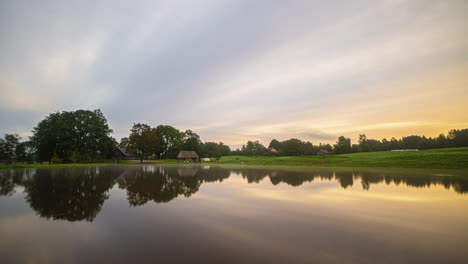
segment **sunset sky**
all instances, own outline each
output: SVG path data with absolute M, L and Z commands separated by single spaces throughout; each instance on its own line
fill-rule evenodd
M 18 133 L 24 137 L 31 135 L 31 129 L 46 115 L 57 110 L 102 109 L 117 139 L 129 134 L 133 122 L 143 122 L 152 125 L 167 124 L 183 130 L 192 129 L 200 135 L 203 141 L 222 141 L 232 147 L 238 147 L 248 140 L 259 140 L 267 146 L 272 137 L 281 140 L 295 137 L 303 140 L 332 143 L 339 135 L 349 136 L 355 142 L 361 132 L 369 138 L 398 137 L 412 134 L 434 136 L 453 128 L 468 128 L 468 1 L 310 1 L 239 0 L 153 1 L 15 1 L 0 1 L 0 133 Z

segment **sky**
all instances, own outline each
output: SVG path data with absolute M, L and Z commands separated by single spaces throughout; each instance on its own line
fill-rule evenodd
M 128 135 L 133 123 L 142 122 L 155 126 L 162 124 L 171 125 L 181 130 L 190 129 L 198 133 L 203 141 L 221 141 L 235 148 L 250 140 L 258 140 L 267 146 L 272 137 L 281 140 L 297 138 L 315 143 L 332 143 L 341 135 L 349 137 L 355 142 L 360 132 L 377 139 L 415 135 L 436 136 L 453 128 L 468 128 L 468 1 L 371 1 L 286 1 L 274 0 L 116 1 L 15 1 L 0 1 L 0 133 L 19 133 L 24 139 L 31 135 L 32 128 L 50 112 L 83 109 L 101 109 L 118 139 Z

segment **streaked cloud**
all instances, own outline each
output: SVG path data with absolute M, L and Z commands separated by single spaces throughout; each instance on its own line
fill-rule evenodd
M 200 1 L 44 1 L 33 3 L 26 1 L 0 2 L 0 124 L 0 133 L 15 132 L 27 135 L 43 116 L 53 111 L 83 108 L 103 110 L 118 138 L 126 136 L 133 122 L 173 125 L 181 129 L 194 129 L 206 141 L 222 141 L 233 146 L 239 146 L 247 140 L 259 139 L 266 145 L 271 138 L 284 139 L 294 137 L 315 142 L 333 142 L 338 135 L 345 135 L 355 139 L 360 132 L 377 138 L 415 134 L 436 135 L 449 129 L 468 127 L 467 88 L 468 80 L 468 36 L 466 32 L 468 5 L 465 1 L 327 1 L 221 1 L 204 0 Z

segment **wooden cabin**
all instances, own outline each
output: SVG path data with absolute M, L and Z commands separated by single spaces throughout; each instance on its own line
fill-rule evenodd
M 113 154 L 114 159 L 119 160 L 129 160 L 138 159 L 134 155 L 127 152 L 126 148 L 116 148 L 115 152 L 114 150 L 114 156 Z

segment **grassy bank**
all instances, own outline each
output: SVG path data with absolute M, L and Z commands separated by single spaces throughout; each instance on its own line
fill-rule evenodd
M 266 165 L 303 166 L 332 167 L 381 167 L 404 168 L 425 168 L 448 169 L 461 169 L 468 168 L 468 146 L 461 148 L 456 148 L 438 149 L 410 152 L 390 152 L 392 151 L 359 153 L 327 156 L 298 156 L 282 157 L 238 156 L 230 156 L 222 157 L 218 163 L 223 164 Z
M 226 156 L 221 158 L 218 162 L 210 163 L 211 164 L 253 165 L 262 166 L 294 166 L 317 167 L 356 167 L 411 168 L 442 169 L 468 169 L 468 147 L 456 148 L 437 149 L 412 152 L 389 152 L 391 151 L 347 154 L 327 156 L 300 156 L 278 157 L 244 156 Z M 103 166 L 117 164 L 112 161 L 97 163 L 54 164 L 9 164 L 11 165 L 0 164 L 0 169 L 23 168 L 53 168 L 68 167 L 91 166 Z M 145 161 L 145 164 L 180 164 L 177 160 L 169 159 L 171 160 L 151 161 Z M 138 164 L 138 161 L 120 161 L 119 165 L 133 165 Z

